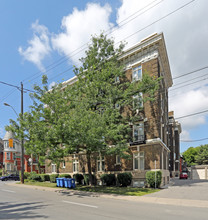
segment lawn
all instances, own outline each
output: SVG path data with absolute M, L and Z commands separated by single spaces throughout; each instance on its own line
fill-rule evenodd
M 102 193 L 113 194 L 123 195 L 136 196 L 141 196 L 159 191 L 159 189 L 143 188 L 124 187 L 115 187 L 97 186 L 81 186 L 77 185 L 75 189 L 68 189 L 70 190 L 74 190 L 92 192 Z M 44 182 L 25 182 L 25 185 L 32 185 L 39 186 L 56 188 L 56 183 Z

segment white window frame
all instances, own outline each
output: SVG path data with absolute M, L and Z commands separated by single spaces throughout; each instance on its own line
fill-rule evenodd
M 78 159 L 73 159 L 73 173 L 78 173 L 79 169 L 78 171 L 79 165 L 79 163 Z
M 8 141 L 4 141 L 4 148 L 8 148 L 9 146 L 9 142 Z
M 140 140 L 138 139 L 139 138 L 135 139 L 135 130 L 139 131 L 137 133 L 139 134 L 137 134 L 138 138 L 140 136 L 143 135 L 144 137 L 144 124 L 145 123 L 141 122 L 137 124 L 134 124 L 133 127 L 133 141 L 135 142 Z M 139 129 L 141 129 L 142 133 L 141 135 L 141 133 Z
M 10 152 L 7 152 L 6 155 L 6 160 L 11 160 L 11 156 Z
M 115 83 L 120 83 L 120 79 L 119 76 L 116 76 L 115 79 Z
M 142 79 L 142 65 L 139 65 L 135 67 L 132 69 L 132 82 L 134 82 L 138 81 Z
M 63 162 L 62 168 L 66 168 L 65 159 Z
M 56 173 L 57 170 L 56 165 L 57 164 L 51 164 L 51 169 L 52 173 Z
M 121 160 L 120 155 L 116 155 L 116 164 L 119 165 L 121 164 Z
M 143 107 L 143 93 L 141 92 L 138 94 L 133 96 L 133 108 L 137 108 L 138 109 Z
M 11 164 L 9 163 L 7 163 L 7 171 L 11 171 Z M 8 168 L 9 168 L 9 169 L 8 170 Z
M 105 171 L 105 160 L 104 156 L 100 155 L 97 157 L 97 170 L 98 172 L 102 172 Z
M 136 170 L 145 170 L 145 161 L 144 152 L 142 151 L 140 152 L 134 153 L 133 156 L 133 169 Z M 137 162 L 137 167 L 136 164 L 136 160 Z

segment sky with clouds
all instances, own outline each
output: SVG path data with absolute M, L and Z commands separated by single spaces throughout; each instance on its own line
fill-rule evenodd
M 47 73 L 51 85 L 73 77 L 72 65 L 79 65 L 79 58 L 83 57 L 91 36 L 102 32 L 115 39 L 115 43 L 122 41 L 127 42 L 126 49 L 155 32 L 163 32 L 165 39 L 173 80 L 173 86 L 169 91 L 169 110 L 174 110 L 176 118 L 187 115 L 208 110 L 208 65 L 207 61 L 208 37 L 208 15 L 207 11 L 208 5 L 208 0 L 118 0 L 112 1 L 108 0 L 76 1 L 62 0 L 61 2 L 56 0 L 17 1 L 0 0 L 0 25 L 1 29 L 0 42 L 0 81 L 18 85 L 23 82 L 25 88 L 31 89 L 34 84 L 40 84 L 42 73 Z M 181 140 L 195 140 L 208 138 L 208 111 L 194 116 L 178 119 L 182 126 Z M 15 88 L 0 84 L 0 137 L 4 136 L 4 126 L 8 124 L 10 118 L 15 119 L 15 114 L 11 109 L 3 105 L 4 101 L 11 104 L 19 113 L 20 109 L 20 92 Z M 181 142 L 181 152 L 189 147 L 208 143 L 208 140 L 194 142 Z M 24 106 L 25 112 L 32 103 L 27 93 L 24 93 Z M 182 75 L 195 71 L 195 72 L 184 76 Z

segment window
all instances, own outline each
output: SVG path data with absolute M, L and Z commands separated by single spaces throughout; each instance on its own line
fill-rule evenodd
M 116 76 L 115 79 L 115 83 L 120 83 L 120 81 L 119 76 Z
M 133 126 L 133 140 L 134 142 L 139 141 L 144 141 L 144 123 L 140 123 L 138 124 Z
M 74 173 L 78 172 L 78 163 L 79 163 L 77 159 L 74 159 L 73 162 L 73 171 Z
M 65 161 L 63 161 L 63 165 L 62 168 L 66 168 Z
M 144 170 L 144 152 L 137 152 L 139 153 L 134 153 L 133 156 L 133 164 L 134 170 Z
M 13 160 L 16 160 L 16 155 L 17 154 L 13 153 Z
M 116 164 L 121 164 L 121 160 L 120 155 L 116 155 Z
M 142 79 L 142 66 L 140 65 L 138 66 L 134 68 L 133 67 L 132 80 L 134 82 Z
M 13 143 L 13 147 L 15 150 L 16 145 L 14 141 Z
M 7 140 L 6 142 L 5 140 L 4 144 L 4 148 L 8 148 L 9 145 Z
M 11 164 L 7 164 L 7 171 L 11 171 Z
M 104 171 L 105 169 L 105 163 L 104 156 L 101 156 L 101 155 L 97 157 L 97 170 L 100 171 Z
M 52 173 L 56 173 L 56 164 L 52 164 Z
M 10 160 L 10 152 L 7 152 L 6 155 L 6 159 L 9 160 Z
M 143 107 L 143 100 L 142 95 L 144 94 L 140 93 L 138 95 L 134 95 L 133 98 L 133 108 L 139 109 Z

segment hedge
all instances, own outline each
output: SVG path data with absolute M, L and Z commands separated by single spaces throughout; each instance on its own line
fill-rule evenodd
M 85 185 L 89 185 L 89 174 L 84 174 L 84 183 Z M 92 174 L 92 184 L 95 185 L 96 185 L 97 180 L 96 179 L 95 175 Z
M 132 174 L 128 172 L 124 172 L 126 173 L 119 173 L 117 176 L 118 183 L 123 187 L 126 187 L 130 185 L 132 180 Z
M 46 174 L 40 174 L 40 175 L 42 182 L 49 181 L 50 181 L 50 175 Z
M 101 178 L 100 178 L 105 185 L 108 186 L 112 186 L 116 185 L 116 179 L 115 174 L 105 174 L 101 175 Z
M 81 185 L 82 183 L 82 179 L 83 181 L 84 177 L 82 174 L 77 174 L 79 173 L 75 174 L 74 173 L 73 177 L 77 183 Z
M 71 178 L 71 175 L 69 174 L 60 174 L 59 177 L 62 178 Z
M 154 188 L 155 186 L 155 171 L 148 171 L 146 174 L 146 176 L 147 184 L 152 188 Z M 160 185 L 162 181 L 162 172 L 160 171 L 156 171 L 156 188 L 158 188 Z
M 56 178 L 60 177 L 59 176 L 59 174 L 51 174 L 50 177 L 50 182 L 52 183 L 56 183 Z

